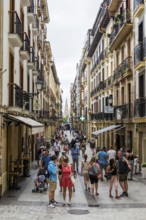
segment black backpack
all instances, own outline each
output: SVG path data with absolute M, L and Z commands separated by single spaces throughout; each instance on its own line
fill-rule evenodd
M 130 168 L 129 170 L 127 163 L 124 159 L 123 157 L 122 159 L 118 160 L 118 173 L 121 174 L 128 174 L 129 171 L 130 173 Z

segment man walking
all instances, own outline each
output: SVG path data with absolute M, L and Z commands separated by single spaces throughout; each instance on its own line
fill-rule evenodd
M 107 164 L 108 154 L 106 152 L 106 148 L 104 147 L 103 146 L 101 150 L 98 154 L 98 160 L 100 167 L 102 178 L 101 176 L 101 181 L 103 181 L 103 170 L 104 170 L 106 174 Z
M 108 151 L 107 150 L 108 157 L 108 161 L 110 161 L 110 159 L 115 159 L 116 157 L 116 152 L 113 148 L 112 145 Z
M 57 158 L 58 158 L 60 151 L 61 147 L 59 142 L 58 139 L 55 139 L 54 147 L 52 148 L 54 148 L 54 152 Z
M 56 162 L 57 158 L 54 154 L 51 158 L 51 160 L 48 165 L 48 175 L 49 191 L 49 206 L 47 207 L 54 208 L 56 207 L 54 206 L 59 204 L 55 201 L 55 192 L 57 185 L 57 171 Z
M 119 196 L 124 197 L 128 197 L 128 186 L 127 177 L 128 173 L 131 169 L 131 165 L 129 164 L 127 159 L 123 156 L 123 152 L 122 151 L 118 151 L 118 166 L 119 182 L 121 187 L 123 191 L 123 193 Z
M 76 143 L 72 149 L 71 148 L 71 153 L 74 167 L 74 168 L 78 173 L 78 159 L 79 161 L 80 150 L 76 147 Z M 76 163 L 76 167 L 75 169 L 75 165 Z

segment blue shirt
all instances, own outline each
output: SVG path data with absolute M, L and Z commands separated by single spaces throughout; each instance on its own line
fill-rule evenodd
M 51 158 L 48 154 L 47 158 L 46 156 L 43 156 L 42 161 L 44 162 L 44 166 L 47 167 L 49 162 L 51 161 Z
M 57 169 L 53 161 L 50 161 L 48 165 L 49 176 L 49 180 L 54 181 L 52 182 L 57 182 Z
M 98 154 L 98 158 L 99 164 L 105 164 L 103 165 L 107 164 L 107 160 L 108 154 L 106 152 L 102 151 L 101 150 Z
M 72 148 L 71 150 L 71 154 L 73 159 L 77 159 L 79 156 L 80 152 L 78 148 Z

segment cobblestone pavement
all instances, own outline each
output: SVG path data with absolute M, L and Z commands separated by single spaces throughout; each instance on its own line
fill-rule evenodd
M 134 180 L 129 182 L 129 198 L 121 198 L 120 200 L 112 199 L 108 198 L 108 181 L 99 182 L 99 196 L 95 197 L 91 196 L 90 193 L 85 192 L 84 189 L 83 179 L 79 174 L 76 180 L 76 190 L 73 194 L 72 205 L 71 207 L 65 206 L 64 208 L 62 205 L 62 193 L 59 192 L 59 186 L 57 189 L 56 196 L 56 200 L 59 201 L 59 206 L 54 209 L 48 208 L 48 197 L 47 192 L 43 193 L 33 193 L 31 192 L 34 185 L 33 183 L 33 179 L 35 176 L 37 171 L 35 163 L 31 171 L 31 177 L 25 178 L 21 178 L 20 186 L 22 186 L 20 190 L 14 191 L 9 191 L 0 201 L 0 220 L 7 220 L 11 219 L 20 220 L 39 220 L 58 219 L 62 220 L 67 219 L 85 219 L 83 220 L 90 219 L 111 220 L 115 219 L 120 220 L 146 220 L 146 180 L 142 180 L 140 175 L 134 176 Z M 89 146 L 87 150 L 88 155 L 90 155 L 90 151 Z M 119 193 L 121 193 L 121 189 L 119 186 Z M 71 211 L 74 214 L 70 214 Z M 80 158 L 81 161 L 81 155 Z

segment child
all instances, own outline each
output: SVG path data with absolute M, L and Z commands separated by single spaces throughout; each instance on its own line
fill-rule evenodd
M 138 174 L 137 170 L 138 171 L 139 160 L 138 162 L 138 156 L 137 154 L 134 158 L 134 174 Z

